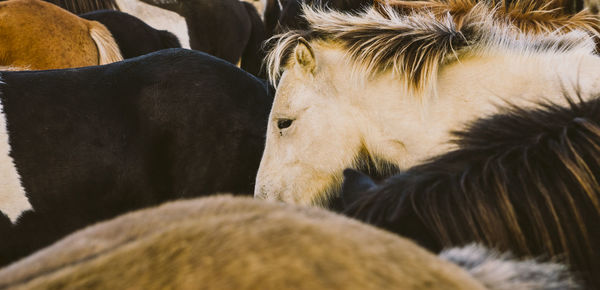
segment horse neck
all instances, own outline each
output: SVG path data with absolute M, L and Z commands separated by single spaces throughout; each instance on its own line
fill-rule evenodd
M 499 112 L 503 106 L 510 104 L 526 107 L 534 107 L 544 101 L 566 104 L 565 95 L 575 96 L 575 89 L 585 99 L 600 94 L 600 58 L 589 54 L 574 53 L 567 55 L 533 55 L 527 56 L 501 55 L 464 58 L 460 61 L 443 67 L 439 72 L 435 88 L 421 93 L 411 93 L 403 84 L 402 80 L 390 73 L 385 73 L 362 84 L 352 84 L 355 88 L 344 88 L 357 100 L 354 114 L 360 116 L 365 145 L 373 155 L 396 164 L 401 168 L 407 168 L 439 154 L 446 152 L 455 146 L 450 143 L 451 131 L 462 129 L 469 123 L 477 119 Z

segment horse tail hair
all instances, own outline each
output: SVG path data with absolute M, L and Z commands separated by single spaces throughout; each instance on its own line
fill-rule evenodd
M 102 24 L 96 21 L 88 21 L 89 33 L 97 47 L 99 57 L 98 62 L 99 65 L 107 64 L 123 60 L 119 47 L 109 30 Z
M 166 30 L 161 30 L 159 31 L 158 32 L 160 37 L 161 43 L 162 43 L 164 48 L 180 48 L 182 47 L 180 42 L 176 35 Z
M 496 290 L 521 289 L 582 289 L 578 280 L 573 277 L 567 266 L 558 263 L 548 262 L 541 262 L 535 259 L 517 260 L 509 253 L 500 253 L 496 251 L 477 244 L 471 244 L 463 247 L 451 248 L 443 251 L 439 254 L 440 258 L 447 260 L 459 266 L 468 272 L 474 278 L 484 285 L 487 289 Z
M 260 78 L 266 78 L 266 70 L 262 66 L 266 53 L 262 46 L 264 41 L 266 40 L 266 33 L 264 25 L 255 7 L 250 3 L 242 1 L 241 3 L 246 10 L 251 23 L 251 29 L 250 34 L 241 58 L 241 68 L 250 73 Z

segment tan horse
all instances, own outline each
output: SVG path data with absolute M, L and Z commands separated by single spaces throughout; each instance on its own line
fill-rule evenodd
M 29 257 L 0 270 L 0 288 L 23 289 L 302 289 L 523 289 L 569 289 L 577 288 L 562 265 L 529 261 L 513 261 L 482 248 L 474 246 L 443 252 L 440 259 L 408 240 L 333 213 L 320 209 L 257 201 L 247 198 L 221 196 L 169 203 L 159 207 L 134 212 L 80 231 Z M 462 265 L 464 269 L 447 261 L 454 261 Z
M 40 0 L 10 0 L 0 3 L 0 65 L 36 70 L 66 68 L 105 64 L 122 60 L 119 48 L 112 36 L 105 26 L 98 22 L 85 20 L 55 5 Z

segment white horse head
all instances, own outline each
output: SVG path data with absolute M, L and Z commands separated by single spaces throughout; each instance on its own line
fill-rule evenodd
M 563 103 L 564 90 L 578 89 L 581 96 L 587 97 L 600 94 L 600 58 L 594 54 L 594 43 L 588 34 L 576 31 L 565 35 L 534 36 L 515 33 L 509 24 L 493 20 L 488 9 L 483 6 L 470 12 L 458 29 L 450 17 L 441 19 L 424 12 L 401 15 L 389 6 L 377 9 L 373 8 L 355 16 L 329 11 L 319 11 L 304 7 L 306 17 L 312 28 L 307 32 L 289 32 L 279 36 L 268 60 L 273 84 L 281 76 L 268 124 L 266 147 L 257 177 L 254 197 L 294 203 L 324 205 L 340 186 L 344 168 L 368 164 L 373 171 L 387 171 L 390 163 L 402 169 L 416 164 L 452 148 L 449 132 L 475 119 L 498 111 L 499 105 L 507 103 L 522 106 L 534 106 L 543 99 Z

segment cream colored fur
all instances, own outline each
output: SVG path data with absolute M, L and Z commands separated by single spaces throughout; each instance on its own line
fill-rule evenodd
M 192 200 L 175 202 L 125 215 L 110 221 L 101 223 L 77 232 L 51 246 L 5 268 L 0 271 L 0 288 L 23 289 L 437 289 L 484 289 L 481 284 L 460 268 L 431 254 L 410 241 L 353 220 L 319 209 L 256 201 L 251 199 L 221 196 Z
M 10 155 L 9 156 L 11 149 L 9 141 L 9 136 L 7 128 L 6 118 L 3 112 L 2 104 L 0 104 L 0 211 L 10 219 L 12 223 L 16 223 L 23 212 L 33 209 L 27 197 L 24 189 L 21 184 L 20 177 L 15 166 L 14 161 Z
M 285 68 L 278 86 L 268 125 L 266 146 L 257 177 L 254 197 L 291 203 L 322 205 L 340 184 L 343 169 L 352 166 L 359 151 L 364 148 L 369 154 L 391 162 L 405 169 L 452 148 L 449 132 L 462 127 L 475 119 L 498 112 L 500 106 L 509 103 L 521 106 L 532 106 L 543 100 L 564 103 L 563 92 L 578 89 L 584 98 L 600 95 L 600 57 L 594 54 L 594 43 L 586 34 L 577 32 L 564 36 L 536 36 L 512 35 L 500 26 L 490 37 L 463 50 L 454 52 L 425 81 L 426 90 L 420 91 L 410 88 L 405 72 L 395 72 L 390 68 L 373 74 L 368 70 L 357 70 L 357 62 L 348 58 L 347 50 L 335 40 L 312 40 L 309 45 L 298 44 Z M 281 130 L 276 126 L 279 119 L 293 119 L 293 124 L 289 128 Z M 538 44 L 545 43 L 554 49 L 540 49 Z M 346 29 L 356 29 L 351 22 Z
M 187 26 L 185 18 L 174 12 L 156 7 L 152 5 L 144 3 L 138 0 L 115 0 L 120 10 L 127 13 L 135 16 L 154 28 L 161 30 L 166 30 L 176 35 L 179 40 L 182 47 L 185 48 L 190 48 L 189 38 Z
M 107 64 L 123 60 L 119 47 L 109 30 L 102 24 L 96 21 L 88 21 L 90 36 L 95 43 L 98 50 L 99 61 L 99 65 Z

